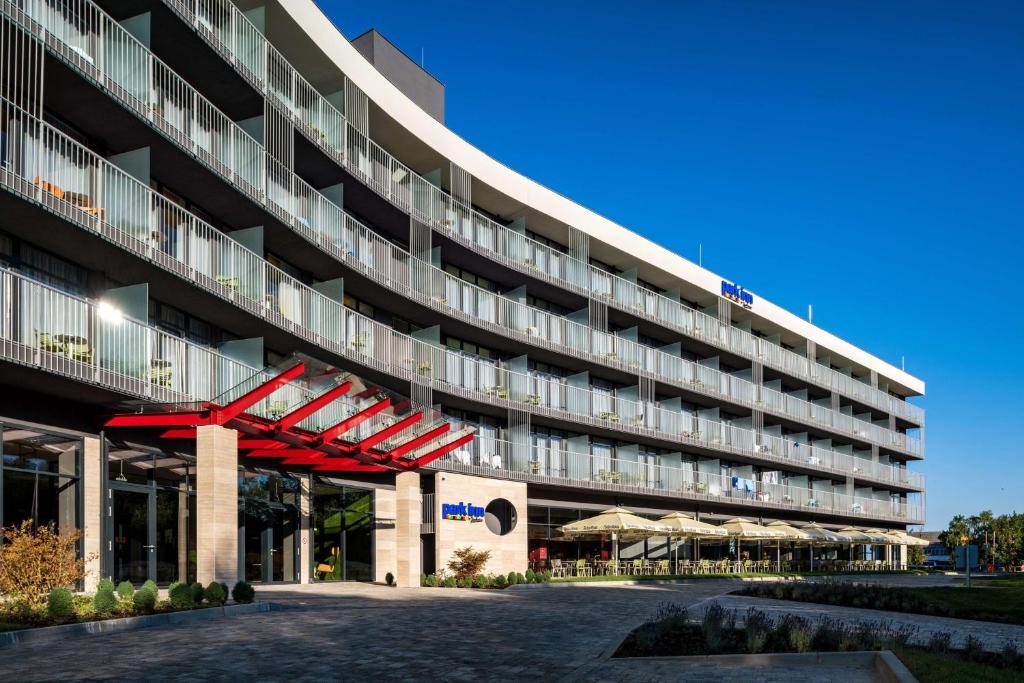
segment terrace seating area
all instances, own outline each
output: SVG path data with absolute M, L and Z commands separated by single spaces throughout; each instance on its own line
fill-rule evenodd
M 674 561 L 667 559 L 591 560 L 585 559 L 573 560 L 552 559 L 548 561 L 536 561 L 531 563 L 531 568 L 538 572 L 550 570 L 553 578 L 608 576 L 653 576 L 716 575 L 771 573 L 796 573 L 811 571 L 809 561 L 796 561 L 767 559 L 753 560 L 714 559 L 684 560 Z M 813 572 L 875 572 L 892 571 L 901 569 L 900 563 L 881 560 L 815 560 Z

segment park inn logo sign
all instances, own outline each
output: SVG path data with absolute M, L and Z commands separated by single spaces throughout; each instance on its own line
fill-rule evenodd
M 444 504 L 441 505 L 441 513 L 442 519 L 446 519 L 464 521 L 481 521 L 485 515 L 485 508 L 476 506 L 459 502 L 460 503 Z
M 748 309 L 752 308 L 754 297 L 742 287 L 724 280 L 721 280 L 721 296 L 740 305 Z

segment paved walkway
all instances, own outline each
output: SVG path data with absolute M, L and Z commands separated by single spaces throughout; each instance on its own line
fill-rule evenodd
M 0 651 L 0 681 L 79 680 L 274 680 L 303 681 L 392 679 L 446 681 L 562 679 L 618 645 L 626 634 L 666 602 L 690 605 L 737 588 L 735 582 L 701 580 L 690 584 L 614 587 L 593 585 L 563 588 L 523 587 L 500 591 L 460 589 L 402 589 L 360 584 L 325 584 L 258 589 L 258 597 L 283 606 L 279 611 L 195 624 L 188 627 L 162 627 L 68 640 L 63 647 L 26 645 Z

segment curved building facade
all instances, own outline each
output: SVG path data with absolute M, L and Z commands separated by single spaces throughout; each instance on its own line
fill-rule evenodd
M 491 572 L 523 571 L 529 563 L 607 554 L 605 540 L 569 541 L 557 527 L 617 503 L 650 517 L 681 510 L 711 521 L 733 517 L 898 529 L 924 522 L 924 478 L 911 464 L 924 458 L 923 381 L 701 267 L 498 163 L 444 127 L 444 87 L 375 31 L 347 41 L 311 0 L 8 0 L 0 8 L 0 340 L 3 526 L 25 519 L 83 529 L 91 578 L 285 581 L 382 580 L 390 571 L 405 585 L 446 564 L 453 550 L 469 545 L 492 549 Z M 402 420 L 394 405 L 430 415 L 454 437 L 412 467 L 384 460 L 343 467 L 313 460 L 271 458 L 242 430 L 213 424 L 179 434 L 109 428 L 112 414 L 160 404 L 216 403 L 298 354 L 356 377 L 378 397 L 395 395 L 388 428 Z M 294 406 L 282 392 L 253 405 L 259 419 L 279 422 Z M 650 539 L 621 548 L 625 557 L 667 558 L 668 540 Z M 353 398 L 336 418 L 367 409 Z M 410 443 L 427 433 L 401 422 Z M 739 555 L 734 545 L 708 551 Z

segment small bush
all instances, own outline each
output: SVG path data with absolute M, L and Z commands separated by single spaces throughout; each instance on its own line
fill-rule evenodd
M 551 580 L 552 576 L 552 570 L 548 569 L 546 569 L 543 573 L 543 580 L 544 582 L 548 582 Z
M 508 578 L 504 575 L 499 575 L 495 577 L 493 585 L 496 588 L 502 589 L 508 587 Z
M 453 588 L 457 587 L 457 582 L 455 577 L 447 577 L 443 582 L 443 587 L 448 588 Z
M 388 586 L 393 586 L 394 584 L 394 575 L 390 572 L 388 572 L 385 577 L 385 581 Z
M 517 573 L 513 571 L 508 573 L 507 577 L 506 577 L 508 585 L 514 585 L 518 582 L 517 579 Z
M 116 591 L 118 596 L 122 601 L 129 602 L 131 601 L 135 591 L 133 585 L 127 581 L 122 581 L 117 587 Z
M 526 583 L 533 583 L 535 579 L 535 575 L 534 571 L 530 568 L 528 568 L 525 573 L 525 577 Z
M 189 587 L 191 592 L 192 602 L 196 607 L 202 604 L 205 593 L 205 589 L 201 583 L 195 582 Z
M 474 587 L 479 588 L 489 588 L 492 583 L 491 577 L 484 575 L 479 575 L 474 578 L 473 583 Z
M 102 578 L 98 583 L 97 587 L 97 591 L 106 590 L 115 591 L 115 586 L 113 582 L 110 578 Z
M 816 630 L 812 639 L 812 648 L 816 651 L 836 651 L 839 649 L 843 634 L 842 627 L 836 622 L 831 619 L 826 618 L 819 621 Z
M 159 595 L 159 589 L 156 583 L 152 580 L 148 580 L 143 583 L 142 588 L 146 588 L 152 591 L 154 595 Z
M 242 604 L 251 603 L 254 601 L 255 592 L 253 587 L 248 583 L 244 581 L 240 581 L 236 583 L 231 592 L 232 597 L 236 603 Z
M 811 629 L 807 623 L 802 619 L 794 617 L 787 617 L 786 620 L 790 621 L 788 636 L 788 643 L 791 648 L 798 653 L 802 653 L 810 651 L 813 641 L 813 635 Z
M 204 592 L 204 599 L 211 605 L 218 606 L 224 604 L 227 598 L 227 594 L 224 589 L 222 584 L 218 582 L 211 582 L 206 588 Z
M 94 609 L 97 614 L 105 615 L 114 612 L 118 607 L 118 600 L 113 590 L 106 589 L 97 592 L 93 599 Z
M 134 592 L 132 599 L 133 608 L 138 613 L 147 614 L 154 611 L 157 599 L 157 594 L 146 586 L 142 586 L 139 590 Z
M 951 634 L 947 632 L 934 632 L 928 642 L 928 650 L 933 653 L 938 654 L 945 654 L 949 652 L 951 648 Z
M 195 603 L 192 597 L 192 593 L 191 586 L 184 584 L 176 584 L 169 589 L 168 594 L 171 607 L 175 609 L 189 609 L 193 607 Z
M 765 651 L 772 629 L 773 624 L 764 612 L 751 608 L 748 612 L 745 622 L 745 634 L 746 646 L 748 653 L 757 654 Z
M 434 573 L 425 577 L 425 585 L 428 587 L 439 587 L 439 579 Z
M 701 627 L 708 650 L 712 653 L 716 653 L 721 649 L 724 638 L 724 622 L 726 609 L 716 603 L 709 606 L 705 611 L 702 622 Z
M 1020 660 L 1022 659 L 1021 655 L 1018 651 L 1016 642 L 1011 641 L 1007 641 L 1001 651 L 1000 655 L 1004 667 L 1009 668 L 1015 668 L 1020 667 L 1023 662 Z
M 453 572 L 456 578 L 472 577 L 483 572 L 485 566 L 490 558 L 491 550 L 474 551 L 471 545 L 463 548 L 457 549 L 453 552 L 453 557 L 448 563 L 448 569 Z
M 525 584 L 527 581 L 525 577 L 522 573 L 516 572 L 515 577 L 516 575 L 516 583 L 519 584 Z
M 428 584 L 427 583 L 427 575 L 425 574 L 421 574 L 420 579 L 420 586 L 425 588 Z
M 964 657 L 970 661 L 977 662 L 981 662 L 985 657 L 985 651 L 981 641 L 972 634 L 969 634 L 964 643 L 963 651 Z
M 68 588 L 60 587 L 52 590 L 48 595 L 47 610 L 49 616 L 57 620 L 66 620 L 71 618 L 74 614 L 74 595 Z
M 50 591 L 57 588 L 77 585 L 85 576 L 85 564 L 89 558 L 79 557 L 78 542 L 82 533 L 77 530 L 59 533 L 53 526 L 42 526 L 35 528 L 31 520 L 24 520 L 21 524 L 0 529 L 4 541 L 0 546 L 0 594 L 32 609 L 40 609 L 46 605 Z

